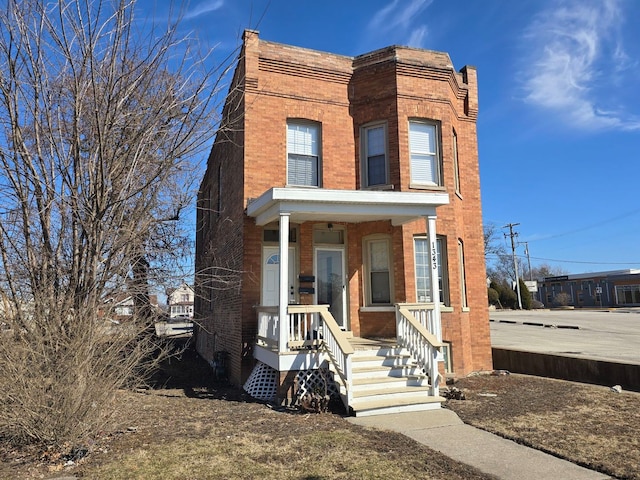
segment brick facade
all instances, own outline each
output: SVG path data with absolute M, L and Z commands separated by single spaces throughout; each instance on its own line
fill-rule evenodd
M 229 378 L 238 385 L 246 379 L 253 365 L 252 347 L 256 331 L 256 307 L 261 301 L 262 229 L 243 212 L 249 201 L 273 187 L 287 186 L 287 119 L 304 119 L 321 125 L 321 189 L 358 190 L 362 188 L 360 127 L 374 121 L 386 124 L 389 168 L 389 190 L 405 192 L 426 190 L 411 184 L 409 158 L 409 119 L 425 119 L 438 122 L 442 185 L 430 189 L 449 192 L 449 204 L 437 208 L 437 234 L 446 238 L 447 264 L 450 304 L 442 314 L 443 340 L 451 342 L 454 372 L 459 375 L 492 368 L 484 261 L 476 123 L 478 105 L 476 71 L 469 66 L 456 73 L 447 54 L 402 47 L 390 47 L 352 58 L 259 40 L 257 32 L 248 30 L 223 115 L 223 124 L 209 158 L 208 167 L 200 189 L 196 256 L 197 286 L 196 316 L 202 327 L 197 328 L 197 348 L 204 357 L 212 360 L 215 349 L 229 351 Z M 391 336 L 395 334 L 395 317 L 392 309 L 362 309 L 367 287 L 363 245 L 367 238 L 386 238 L 391 242 L 393 254 L 392 265 L 393 302 L 416 302 L 413 236 L 426 234 L 426 219 L 399 226 L 383 221 L 357 223 L 335 222 L 332 228 L 344 230 L 347 264 L 348 326 L 355 336 Z M 299 275 L 313 275 L 313 228 L 328 226 L 309 221 L 297 225 L 296 258 Z M 467 305 L 463 309 L 458 241 L 463 243 Z M 453 131 L 457 137 L 459 192 L 455 191 Z M 226 285 L 215 281 L 215 274 L 230 275 Z M 313 296 L 300 294 L 299 303 L 313 303 Z

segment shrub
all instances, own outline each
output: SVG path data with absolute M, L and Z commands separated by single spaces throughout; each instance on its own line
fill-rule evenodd
M 499 298 L 500 296 L 497 290 L 493 288 L 489 287 L 488 290 L 488 304 L 491 305 L 499 305 L 500 303 Z
M 521 277 L 519 280 L 519 284 L 521 300 L 523 309 L 530 310 L 532 307 L 532 299 L 531 294 L 528 289 L 523 279 Z
M 571 303 L 571 299 L 570 295 L 565 292 L 560 292 L 553 297 L 553 305 L 556 306 L 567 306 Z

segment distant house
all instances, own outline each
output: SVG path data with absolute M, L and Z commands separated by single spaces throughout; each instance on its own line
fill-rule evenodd
M 123 292 L 110 297 L 105 300 L 99 314 L 104 317 L 117 322 L 126 321 L 134 315 L 135 309 L 135 302 L 133 296 Z M 152 308 L 158 310 L 159 307 L 157 295 L 150 295 L 149 300 Z
M 354 58 L 260 40 L 257 31 L 245 31 L 243 44 L 198 198 L 196 246 L 196 348 L 205 359 L 215 363 L 218 352 L 227 354 L 225 368 L 229 380 L 257 397 L 285 401 L 305 386 L 321 385 L 324 365 L 330 369 L 346 406 L 359 415 L 384 410 L 440 408 L 439 385 L 445 373 L 460 375 L 492 368 L 482 227 L 476 122 L 478 110 L 477 73 L 470 65 L 456 72 L 448 54 L 392 45 Z M 215 276 L 236 273 L 239 279 L 220 288 Z
M 621 270 L 585 273 L 548 277 L 538 281 L 538 292 L 539 300 L 547 307 L 554 306 L 558 293 L 567 293 L 569 300 L 569 305 L 577 307 L 640 307 L 640 269 L 626 269 Z
M 177 288 L 168 290 L 167 293 L 167 303 L 169 311 L 169 316 L 171 319 L 180 318 L 193 318 L 194 314 L 194 289 L 189 285 L 184 283 Z

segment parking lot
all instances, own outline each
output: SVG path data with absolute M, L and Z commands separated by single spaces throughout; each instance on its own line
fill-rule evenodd
M 576 310 L 504 311 L 490 311 L 492 346 L 496 347 L 542 353 L 556 354 L 626 363 L 640 364 L 640 309 L 633 309 L 602 311 Z

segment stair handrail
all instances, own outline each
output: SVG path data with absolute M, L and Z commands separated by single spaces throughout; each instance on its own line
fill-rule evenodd
M 322 319 L 322 345 L 342 382 L 346 394 L 345 405 L 347 409 L 352 402 L 352 355 L 355 351 L 346 334 L 340 327 L 331 313 L 328 305 L 317 305 L 318 312 Z
M 406 348 L 409 352 L 416 360 L 421 368 L 423 368 L 428 372 L 430 379 L 430 394 L 436 397 L 439 393 L 439 385 L 438 356 L 443 343 L 421 323 L 417 320 L 407 306 L 398 304 L 396 317 L 397 339 L 399 346 Z

